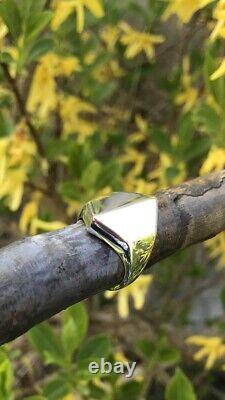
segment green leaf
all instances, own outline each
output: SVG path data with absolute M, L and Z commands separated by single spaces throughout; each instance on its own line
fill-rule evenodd
M 48 38 L 42 38 L 44 39 L 37 40 L 32 46 L 29 51 L 28 58 L 29 62 L 33 61 L 37 60 L 37 59 L 53 49 L 54 45 L 54 43 L 52 39 Z
M 116 191 L 120 189 L 121 180 L 122 174 L 122 165 L 117 162 L 113 160 L 109 161 L 104 163 L 104 168 L 101 168 L 101 170 L 96 183 L 96 188 L 100 190 L 102 188 L 107 186 L 111 186 Z
M 170 347 L 166 347 L 166 348 L 160 350 L 159 353 L 159 361 L 163 363 L 169 363 L 169 364 L 173 363 L 173 364 L 178 362 L 180 359 L 180 353 L 178 349 Z
M 109 337 L 104 335 L 97 335 L 93 337 L 86 341 L 80 350 L 77 355 L 77 360 L 83 360 L 90 357 L 95 358 L 103 358 L 107 357 L 110 353 L 111 351 L 111 341 Z
M 13 59 L 12 57 L 9 53 L 5 52 L 1 52 L 0 55 L 0 62 L 2 63 L 9 64 L 15 61 Z
M 191 383 L 184 373 L 178 368 L 177 367 L 175 374 L 172 378 L 167 385 L 166 389 L 165 398 L 167 400 L 196 400 L 197 398 L 194 391 L 193 387 Z
M 90 357 L 83 360 L 78 361 L 76 365 L 76 371 L 74 375 L 75 379 L 75 381 L 81 381 L 85 380 L 86 381 L 90 381 L 94 380 L 98 377 L 105 375 L 101 373 L 100 367 L 98 371 L 99 372 L 94 373 L 94 374 L 90 371 L 89 370 L 89 365 L 93 362 L 97 362 L 99 366 L 100 364 L 100 358 L 96 358 Z
M 47 400 L 46 397 L 39 395 L 36 395 L 32 396 L 26 397 L 22 400 Z
M 1 349 L 0 350 L 0 398 L 8 400 L 12 398 L 13 382 L 13 372 L 11 364 L 5 352 Z
M 81 176 L 85 168 L 90 162 L 92 158 L 91 156 L 91 152 L 89 146 L 84 144 L 75 143 L 72 148 L 69 155 L 69 165 L 68 165 L 71 176 L 75 178 L 80 179 Z
M 84 339 L 86 335 L 88 326 L 88 316 L 85 307 L 82 303 L 78 303 L 64 311 L 63 316 L 63 322 L 61 338 L 65 355 L 67 360 L 67 362 L 71 362 L 73 354 L 79 345 Z
M 173 149 L 171 144 L 169 134 L 165 131 L 161 129 L 154 127 L 152 127 L 151 134 L 151 138 L 154 144 L 156 145 L 160 152 L 165 152 L 171 154 L 173 153 Z
M 192 118 L 192 114 L 188 113 L 184 114 L 182 114 L 178 121 L 177 128 L 177 130 L 179 138 L 178 148 L 178 152 L 185 152 L 186 149 L 192 144 L 193 138 L 195 132 L 194 125 Z
M 0 138 L 8 135 L 12 132 L 13 128 L 13 123 L 9 117 L 5 117 L 3 113 L 3 112 L 0 111 Z
M 59 192 L 62 196 L 63 197 L 67 199 L 79 199 L 81 194 L 77 186 L 73 180 L 68 180 L 70 181 L 66 181 L 60 184 L 58 188 Z
M 143 390 L 143 384 L 142 382 L 132 381 L 131 382 L 127 382 L 119 387 L 119 389 L 117 393 L 116 394 L 115 400 L 139 400 L 141 396 L 141 394 Z
M 84 188 L 88 189 L 95 188 L 97 184 L 98 178 L 100 174 L 102 168 L 101 163 L 97 160 L 93 160 L 84 170 L 81 177 L 81 181 Z
M 186 161 L 190 161 L 196 159 L 205 154 L 209 151 L 211 145 L 211 141 L 208 137 L 204 137 L 200 139 L 199 139 L 197 143 L 196 141 L 194 147 L 191 148 L 186 151 L 185 158 Z
M 151 358 L 152 354 L 154 353 L 156 348 L 156 344 L 155 343 L 150 341 L 146 339 L 142 339 L 137 342 L 136 347 L 135 347 L 137 352 L 144 358 Z
M 21 17 L 19 9 L 15 0 L 3 0 L 0 4 L 0 15 L 8 28 L 11 35 L 15 42 L 17 42 L 21 33 Z
M 35 18 L 34 19 L 34 14 L 32 14 L 32 17 L 28 23 L 26 30 L 27 41 L 28 40 L 30 41 L 35 39 L 47 26 L 50 22 L 52 18 L 53 14 L 51 11 L 43 11 L 35 16 Z
M 218 68 L 218 58 L 220 50 L 219 43 L 217 42 L 213 42 L 215 43 L 210 43 L 210 44 L 206 50 L 204 61 L 204 66 L 203 70 L 205 82 L 205 85 L 210 94 L 213 96 L 216 101 L 221 107 L 223 109 L 224 109 L 225 103 L 225 81 L 224 77 L 221 77 L 221 78 L 214 81 L 211 80 L 211 76 L 214 71 Z
M 49 400 L 60 400 L 66 396 L 72 389 L 69 383 L 70 382 L 67 382 L 59 376 L 59 377 L 54 379 L 44 386 L 43 391 L 43 395 Z
M 217 134 L 220 129 L 220 119 L 216 112 L 209 106 L 209 105 L 202 103 L 194 110 L 192 118 L 193 118 L 193 122 L 202 128 L 203 131 L 209 134 Z
M 45 361 L 48 364 L 57 364 L 63 366 L 65 363 L 63 351 L 59 338 L 54 334 L 53 330 L 48 323 L 45 322 L 31 329 L 28 334 L 29 340 L 35 348 Z
M 39 14 L 43 9 L 45 4 L 45 0 L 24 0 L 20 2 L 20 7 L 21 15 L 23 16 L 23 20 L 30 20 L 30 19 L 32 16 L 32 14 L 35 15 Z

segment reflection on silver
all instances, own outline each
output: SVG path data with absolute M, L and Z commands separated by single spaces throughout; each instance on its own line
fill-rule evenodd
M 87 227 L 88 231 L 106 242 L 116 251 L 123 261 L 125 268 L 125 272 L 123 281 L 111 290 L 116 290 L 128 285 L 138 277 L 144 269 L 150 256 L 155 240 L 157 232 L 157 212 L 158 214 L 157 199 L 154 197 L 149 197 L 134 193 L 116 192 L 106 197 L 93 200 L 87 203 L 83 208 L 78 219 L 82 219 Z

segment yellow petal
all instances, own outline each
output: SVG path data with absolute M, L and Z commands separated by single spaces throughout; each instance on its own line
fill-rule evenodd
M 31 227 L 31 234 L 33 235 L 37 233 L 39 229 L 40 230 L 45 231 L 50 231 L 64 228 L 65 226 L 65 224 L 60 221 L 47 222 L 37 218 L 35 218 L 32 220 Z
M 100 18 L 104 16 L 104 10 L 100 1 L 98 0 L 84 0 L 84 3 L 88 9 L 89 9 L 92 14 L 98 18 Z
M 58 2 L 58 5 L 57 5 L 55 10 L 54 17 L 51 24 L 53 30 L 56 30 L 67 18 L 73 10 L 74 9 L 73 4 L 69 4 L 71 3 L 64 1 Z
M 225 76 L 225 60 L 224 58 L 221 64 L 217 70 L 212 74 L 210 78 L 212 81 L 217 79 L 223 76 L 224 74 Z
M 120 291 L 118 294 L 118 311 L 121 318 L 125 319 L 128 317 L 129 313 L 129 300 L 128 293 L 126 290 L 126 288 L 125 288 L 121 290 Z
M 84 9 L 82 4 L 77 4 L 76 7 L 76 20 L 77 28 L 77 32 L 80 33 L 83 31 L 84 27 Z
M 38 212 L 38 203 L 35 201 L 30 201 L 24 208 L 20 219 L 19 226 L 20 230 L 24 233 L 25 233 L 28 231 L 28 227 L 33 218 L 37 216 Z

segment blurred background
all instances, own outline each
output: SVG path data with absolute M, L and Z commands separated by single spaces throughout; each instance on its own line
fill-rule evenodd
M 90 199 L 116 191 L 126 191 L 150 194 L 157 190 L 178 184 L 184 180 L 225 168 L 225 0 L 18 0 L 0 0 L 0 245 L 3 246 L 25 235 L 31 235 L 60 228 L 75 221 L 81 206 Z M 106 292 L 75 306 L 34 328 L 29 333 L 0 349 L 0 399 L 69 400 L 103 399 L 108 400 L 164 399 L 169 400 L 225 400 L 225 280 L 225 232 L 202 245 L 197 245 L 159 263 L 129 287 L 117 292 Z M 113 361 L 137 361 L 134 376 L 128 380 L 122 375 L 93 375 L 88 372 L 88 363 L 101 357 Z

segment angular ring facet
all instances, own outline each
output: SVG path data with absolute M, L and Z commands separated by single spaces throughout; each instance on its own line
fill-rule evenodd
M 110 290 L 117 290 L 132 283 L 142 272 L 145 268 L 151 254 L 155 241 L 157 233 L 157 225 L 158 211 L 157 200 L 154 196 L 150 197 L 134 193 L 115 192 L 106 197 L 93 200 L 85 204 L 78 219 L 82 219 L 89 232 L 109 244 L 115 250 L 122 260 L 125 268 L 124 278 L 122 282 Z

